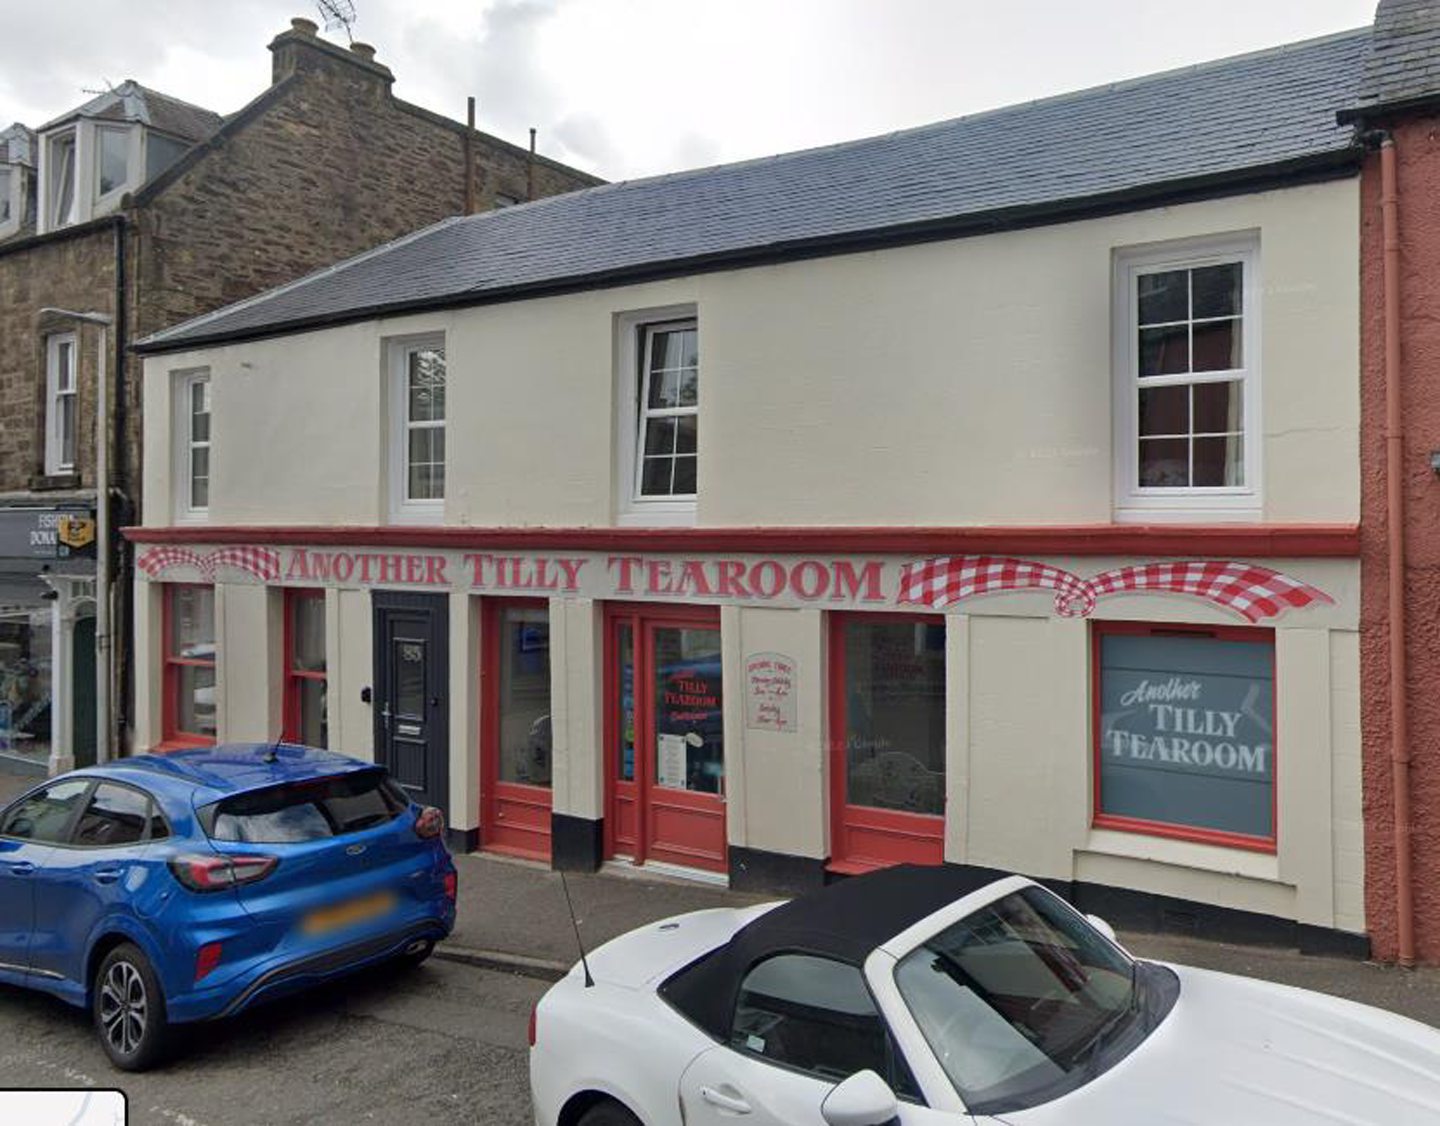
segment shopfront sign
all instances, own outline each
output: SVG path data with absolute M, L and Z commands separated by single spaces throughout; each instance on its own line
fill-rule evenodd
M 93 512 L 88 511 L 41 509 L 0 509 L 0 557 L 48 560 L 80 556 L 93 557 L 95 540 Z
M 747 656 L 745 660 L 745 725 L 748 729 L 792 733 L 797 729 L 796 678 L 796 664 L 793 658 L 774 652 L 763 652 Z
M 1199 830 L 1238 834 L 1263 839 L 1273 838 L 1273 794 L 1276 752 L 1273 679 L 1273 640 L 1103 632 L 1100 638 L 1099 814 Z
M 1051 596 L 1059 616 L 1090 616 L 1099 599 L 1116 595 L 1181 596 L 1224 608 L 1250 623 L 1276 617 L 1291 610 L 1334 601 L 1327 593 L 1292 576 L 1252 563 L 1232 561 L 1155 562 L 1129 565 L 1086 578 L 1041 561 L 973 555 L 917 559 L 895 556 L 727 555 L 646 554 L 370 550 L 321 547 L 270 547 L 249 544 L 211 548 L 162 545 L 141 549 L 136 565 L 147 577 L 194 581 L 260 582 L 289 586 L 343 586 L 461 590 L 505 595 L 590 597 L 598 599 L 757 604 L 794 607 L 944 609 L 989 595 Z

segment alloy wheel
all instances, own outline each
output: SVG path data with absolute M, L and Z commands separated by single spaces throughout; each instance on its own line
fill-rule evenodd
M 136 967 L 129 962 L 121 960 L 111 965 L 101 986 L 100 999 L 100 1020 L 107 1040 L 115 1051 L 126 1056 L 133 1054 L 139 1047 L 145 1035 L 147 1012 L 147 996 L 144 981 Z

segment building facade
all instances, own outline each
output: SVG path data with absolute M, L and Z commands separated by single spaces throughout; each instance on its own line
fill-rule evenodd
M 386 763 L 418 798 L 444 807 L 458 844 L 580 867 L 637 863 L 751 888 L 798 889 L 886 863 L 937 861 L 1022 871 L 1121 921 L 1359 952 L 1367 949 L 1360 720 L 1359 225 L 1361 149 L 1333 112 L 1354 91 L 1369 33 L 1360 32 L 848 146 L 588 191 L 427 229 L 375 255 L 144 340 L 145 520 L 136 529 L 136 746 L 161 749 L 211 738 L 315 740 Z M 195 511 L 184 405 L 196 380 L 209 389 L 209 504 Z M 741 200 L 717 221 L 715 199 Z
M 300 19 L 272 42 L 273 85 L 228 118 L 128 81 L 33 131 L 15 125 L 0 135 L 0 552 L 0 755 L 15 764 L 58 770 L 93 756 L 94 672 L 88 665 L 96 599 L 97 431 L 107 433 L 113 526 L 138 518 L 141 431 L 138 366 L 128 344 L 161 327 L 243 298 L 445 217 L 594 184 L 596 179 L 398 99 L 391 93 L 393 76 L 363 43 L 345 50 L 318 37 L 313 22 Z M 124 651 L 129 612 L 128 577 L 114 596 L 114 643 L 117 648 L 116 712 L 124 719 L 131 690 Z M 198 390 L 189 423 L 200 434 L 208 407 Z M 110 571 L 128 575 L 128 556 L 116 547 Z M 103 350 L 109 391 L 98 396 Z M 6 725 L 3 696 L 14 695 Z M 74 684 L 68 702 L 54 699 Z

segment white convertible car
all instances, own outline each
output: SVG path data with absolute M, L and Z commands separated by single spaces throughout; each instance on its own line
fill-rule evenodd
M 1047 890 L 1021 877 L 995 879 L 949 868 L 897 868 L 846 881 L 790 903 L 689 914 L 636 930 L 599 948 L 543 997 L 532 1016 L 530 1070 L 537 1124 L 550 1126 L 954 1126 L 961 1122 L 1037 1126 L 1376 1124 L 1440 1123 L 1440 1032 L 1414 1021 L 1331 997 L 1233 976 L 1131 959 L 1100 920 L 1088 920 Z

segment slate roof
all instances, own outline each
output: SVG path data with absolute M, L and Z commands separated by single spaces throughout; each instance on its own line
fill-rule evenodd
M 1336 110 L 1355 102 L 1369 29 L 1359 30 L 859 141 L 752 161 L 603 186 L 479 215 L 454 218 L 266 293 L 152 335 L 135 346 L 144 353 L 260 336 L 405 310 L 484 302 L 926 237 L 940 237 L 1136 206 L 1184 190 L 1207 190 L 1320 168 L 1359 166 L 1353 131 L 1337 124 Z
M 195 142 L 208 138 L 223 122 L 221 115 L 150 89 L 132 80 L 127 80 L 112 90 L 102 93 L 80 107 L 70 111 L 39 128 L 43 132 L 78 118 L 139 122 L 178 139 Z
M 1434 97 L 1440 92 L 1440 3 L 1435 0 L 1382 0 L 1377 9 L 1371 44 L 1366 57 L 1355 108 L 1362 112 L 1380 107 Z
M 35 159 L 35 140 L 34 133 L 22 124 L 17 122 L 0 131 L 0 163 L 21 164 L 33 167 Z

